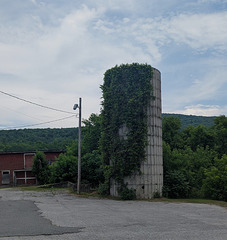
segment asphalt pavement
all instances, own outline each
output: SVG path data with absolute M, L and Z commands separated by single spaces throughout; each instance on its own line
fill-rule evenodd
M 44 218 L 40 215 L 39 210 L 33 201 L 25 200 L 10 200 L 6 201 L 0 201 L 0 210 L 1 215 L 0 226 L 0 237 L 17 236 L 26 236 L 49 235 L 58 235 L 68 233 L 75 233 L 79 232 L 79 228 L 73 227 L 60 227 L 53 225 L 50 220 Z
M 146 201 L 120 201 L 104 199 L 76 197 L 65 191 L 50 191 L 44 192 L 22 191 L 15 189 L 0 189 L 0 240 L 29 240 L 27 239 L 42 240 L 63 239 L 67 240 L 77 239 L 81 240 L 88 239 L 95 240 L 110 239 L 117 240 L 119 239 L 142 240 L 227 240 L 227 209 L 213 205 L 181 203 L 150 202 Z

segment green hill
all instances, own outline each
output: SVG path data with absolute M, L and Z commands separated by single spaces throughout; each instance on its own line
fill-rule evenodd
M 8 130 L 0 130 L 0 152 L 19 151 L 32 151 L 39 150 L 43 151 L 48 150 L 66 150 L 66 146 L 71 145 L 72 141 L 78 138 L 78 128 L 67 128 L 55 129 L 47 128 L 45 129 L 30 129 Z M 189 124 L 190 125 L 196 126 L 201 124 L 208 127 L 213 126 L 215 117 L 208 117 L 187 115 L 177 114 L 169 114 L 163 113 L 163 117 L 171 116 L 176 117 L 180 119 L 182 124 L 182 129 L 186 128 Z
M 30 129 L 8 130 L 0 130 L 0 152 L 19 151 L 35 151 L 40 150 L 38 151 L 55 150 L 65 150 L 67 145 L 71 145 L 72 141 L 78 138 L 78 128 L 56 128 L 54 129 L 48 128 L 44 129 Z
M 199 116 L 192 115 L 174 114 L 163 113 L 162 116 L 165 117 L 171 116 L 179 118 L 181 120 L 182 128 L 183 129 L 190 125 L 194 126 L 203 125 L 207 127 L 210 127 L 214 125 L 214 122 L 215 116 L 211 117 Z

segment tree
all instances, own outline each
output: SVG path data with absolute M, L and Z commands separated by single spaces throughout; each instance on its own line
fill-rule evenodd
M 88 120 L 83 121 L 85 126 L 82 129 L 82 146 L 81 169 L 81 182 L 90 184 L 94 187 L 98 186 L 99 183 L 103 181 L 103 171 L 101 168 L 101 155 L 99 149 L 99 139 L 101 134 L 100 131 L 100 116 L 92 113 Z M 52 164 L 51 169 L 51 182 L 55 182 L 68 181 L 76 183 L 77 182 L 78 152 L 78 141 L 74 141 L 70 146 L 68 146 L 65 154 L 60 155 L 56 162 L 57 163 Z
M 190 147 L 186 146 L 185 149 L 175 149 L 171 150 L 169 145 L 164 142 L 163 145 L 164 172 L 164 190 L 163 195 L 170 197 L 202 197 L 202 190 L 203 180 L 205 177 L 205 171 L 212 166 L 213 159 L 217 156 L 216 152 L 215 152 L 207 147 L 206 148 L 198 147 L 194 152 Z
M 29 129 L 7 130 L 0 130 L 0 151 L 32 151 L 36 150 L 38 151 L 43 150 L 41 151 L 50 150 L 65 150 L 67 145 L 71 144 L 73 140 L 77 138 L 78 132 L 78 128 L 70 128 L 52 129 L 49 128 L 45 129 Z
M 51 174 L 51 182 L 55 183 L 58 182 L 70 181 L 71 182 L 76 183 L 77 179 L 77 166 L 78 162 L 77 161 L 77 157 L 68 152 L 65 154 L 60 154 L 58 158 L 57 157 L 57 161 L 50 166 Z
M 204 148 L 208 146 L 213 149 L 215 140 L 214 139 L 214 133 L 208 128 L 202 125 L 199 125 L 195 127 L 191 126 L 189 126 L 183 131 L 185 142 L 186 145 L 191 147 L 191 148 L 194 152 L 197 148 L 199 146 Z
M 83 122 L 85 126 L 82 129 L 82 147 L 83 153 L 92 153 L 92 151 L 100 149 L 99 148 L 99 140 L 101 136 L 101 115 L 93 114 L 92 113 L 88 120 L 84 120 Z
M 188 197 L 189 188 L 189 184 L 184 173 L 178 170 L 170 170 L 172 171 L 168 171 L 165 175 L 163 191 L 163 196 L 170 198 L 183 198 Z
M 222 157 L 223 154 L 227 154 L 227 117 L 223 116 L 218 116 L 220 117 L 216 117 L 214 121 L 215 123 L 214 129 L 216 134 L 216 138 L 215 141 L 216 145 L 216 149 L 219 154 L 219 157 Z
M 171 116 L 167 117 L 163 117 L 163 140 L 167 143 L 168 143 L 171 149 L 178 148 L 182 146 L 183 145 L 182 142 L 181 133 L 180 135 L 181 122 L 179 118 Z
M 78 141 L 74 141 L 71 145 L 67 147 L 66 152 L 65 154 L 60 154 L 58 158 L 56 158 L 56 162 L 53 163 L 50 167 L 51 173 L 51 177 L 50 181 L 53 183 L 56 182 L 60 182 L 69 181 L 75 183 L 77 182 L 77 174 L 78 168 L 77 170 L 78 164 Z
M 49 183 L 49 177 L 50 173 L 49 164 L 45 157 L 45 154 L 42 152 L 37 152 L 34 157 L 33 160 L 32 172 L 33 172 L 36 177 L 39 184 L 45 184 Z
M 220 159 L 216 158 L 213 166 L 205 172 L 206 177 L 204 180 L 203 185 L 204 197 L 209 198 L 217 200 L 222 200 L 227 201 L 227 155 L 222 155 L 224 156 Z
M 86 181 L 92 185 L 92 187 L 96 187 L 99 186 L 100 183 L 104 181 L 103 169 L 101 167 L 101 162 L 102 164 L 100 152 L 98 150 L 94 150 L 90 153 L 86 153 L 82 158 L 82 177 L 81 175 L 82 182 L 84 182 Z

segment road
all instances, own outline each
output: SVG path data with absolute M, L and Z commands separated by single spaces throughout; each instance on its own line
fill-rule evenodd
M 92 198 L 85 198 L 77 197 L 61 190 L 57 191 L 38 192 L 28 191 L 23 191 L 16 189 L 0 189 L 0 240 L 53 240 L 61 239 L 68 240 L 76 239 L 83 240 L 87 239 L 98 240 L 106 239 L 111 240 L 125 239 L 136 240 L 194 240 L 227 240 L 227 209 L 211 205 L 200 204 L 174 203 L 139 201 L 120 201 Z

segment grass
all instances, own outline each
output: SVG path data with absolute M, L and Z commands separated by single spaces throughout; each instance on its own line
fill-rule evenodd
M 163 201 L 173 203 L 190 203 L 203 204 L 214 205 L 222 207 L 227 208 L 227 202 L 223 201 L 212 200 L 208 199 L 162 199 L 159 201 Z
M 153 198 L 153 199 L 146 200 L 148 199 L 144 199 L 134 200 L 137 201 L 141 201 L 158 202 L 176 203 L 188 203 L 203 204 L 214 205 L 222 207 L 227 208 L 227 202 L 223 201 L 212 200 L 206 199 L 177 199 L 159 198 Z M 106 197 L 99 196 L 101 195 L 96 192 L 92 192 L 94 193 L 82 193 L 79 195 L 78 196 L 75 192 L 74 194 L 77 196 L 89 198 L 90 197 L 101 198 L 106 199 L 117 200 L 124 201 L 117 197 L 108 196 Z
M 56 188 L 45 186 L 28 186 L 24 187 L 10 187 L 12 188 L 19 189 L 23 191 L 36 191 L 40 192 L 53 191 L 57 192 L 62 190 L 67 191 L 72 194 L 78 197 L 91 198 L 97 198 L 115 200 L 120 200 L 120 198 L 116 197 L 108 196 L 104 197 L 100 196 L 101 195 L 96 192 L 89 193 L 85 193 L 83 192 L 79 195 L 70 188 Z M 150 200 L 145 199 L 137 200 L 135 201 L 142 201 L 157 202 L 176 203 L 190 203 L 203 204 L 214 205 L 222 207 L 227 208 L 227 202 L 223 201 L 212 200 L 206 199 L 177 199 L 159 198 L 156 198 L 152 199 L 148 199 Z
M 190 203 L 203 204 L 214 205 L 222 207 L 227 208 L 227 202 L 223 201 L 212 200 L 206 199 L 177 199 L 159 198 L 148 199 L 150 200 L 145 199 L 135 200 L 136 201 L 141 201 L 158 202 L 177 203 Z M 98 198 L 114 200 L 118 200 L 123 201 L 118 197 L 114 197 L 110 196 L 102 197 L 99 193 L 95 192 L 89 193 L 82 193 L 79 195 L 72 191 L 71 192 L 76 196 L 87 198 L 91 197 Z
M 41 192 L 56 191 L 64 190 L 66 191 L 70 191 L 70 188 L 56 188 L 52 187 L 40 186 L 25 186 L 21 187 L 14 187 L 17 188 L 23 191 L 34 191 Z

